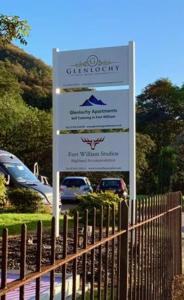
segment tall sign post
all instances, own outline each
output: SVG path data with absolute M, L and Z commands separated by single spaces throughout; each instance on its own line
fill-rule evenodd
M 130 189 L 129 194 L 130 200 L 133 200 L 133 222 L 135 222 L 135 212 L 136 190 L 136 110 L 135 89 L 135 43 L 133 42 L 129 42 L 129 156 L 130 154 L 129 161 L 129 183 Z
M 57 96 L 58 91 L 59 93 L 59 88 L 57 85 L 58 68 L 57 61 L 57 53 L 60 51 L 57 49 L 53 49 L 53 79 L 52 77 L 53 83 L 53 92 L 52 90 L 53 96 L 53 101 L 52 105 L 53 109 L 53 137 L 52 135 L 53 142 L 52 147 L 53 145 L 52 162 L 52 167 L 53 187 L 53 216 L 55 217 L 56 227 L 56 236 L 59 236 L 59 218 L 60 210 L 59 212 L 60 200 L 60 174 L 57 166 L 59 153 L 58 152 L 58 144 L 57 146 L 59 132 L 56 123 L 57 102 L 56 100 Z
M 53 192 L 54 196 L 53 209 L 53 214 L 56 220 L 56 234 L 59 235 L 59 193 L 60 171 L 72 172 L 81 172 L 88 171 L 92 172 L 115 171 L 129 171 L 130 199 L 136 200 L 135 132 L 135 50 L 134 42 L 130 42 L 127 46 L 112 47 L 71 51 L 63 51 L 53 50 Z M 115 132 L 99 133 L 99 129 L 116 129 L 119 131 Z M 109 86 L 114 86 L 113 90 L 103 90 Z M 68 129 L 77 133 L 73 134 L 68 134 Z M 100 92 L 96 90 L 97 87 L 104 87 Z M 78 88 L 79 92 L 71 92 L 74 88 Z M 134 202 L 134 214 L 135 216 L 135 200 Z M 86 92 L 86 87 L 91 89 Z M 114 88 L 118 86 L 118 91 Z M 83 132 L 78 133 L 79 130 Z

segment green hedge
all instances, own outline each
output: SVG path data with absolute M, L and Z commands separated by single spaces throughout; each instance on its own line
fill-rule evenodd
M 84 220 L 84 215 L 86 208 L 88 211 L 88 216 L 89 224 L 91 224 L 92 223 L 94 207 L 99 211 L 102 206 L 104 209 L 104 222 L 106 221 L 107 215 L 107 209 L 106 209 L 108 206 L 112 208 L 113 207 L 118 208 L 118 204 L 124 199 L 120 197 L 112 192 L 106 191 L 107 192 L 103 192 L 97 193 L 95 192 L 84 195 L 82 195 L 78 196 L 79 205 L 74 209 L 73 208 L 72 213 L 75 213 L 75 211 L 79 211 L 80 221 L 83 222 Z M 100 221 L 97 215 L 97 225 L 99 225 Z
M 15 208 L 17 212 L 31 213 L 35 212 L 39 212 L 43 210 L 44 208 L 44 206 L 42 202 L 42 199 L 39 194 L 35 191 L 25 188 L 16 188 L 18 189 L 9 190 L 8 193 L 8 198 L 11 205 Z

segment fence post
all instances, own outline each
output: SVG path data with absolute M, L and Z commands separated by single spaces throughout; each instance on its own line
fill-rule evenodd
M 126 230 L 126 232 L 121 235 L 121 240 L 120 259 L 120 299 L 123 300 L 127 300 L 128 298 L 128 231 L 129 209 L 127 203 L 124 201 L 122 201 L 121 206 L 121 230 Z
M 179 258 L 179 274 L 182 274 L 182 268 L 183 270 L 182 261 L 182 194 L 180 191 L 178 196 L 179 198 L 179 203 L 181 206 L 180 210 L 179 211 L 179 237 L 180 241 L 178 242 L 180 243 L 179 252 L 180 257 Z

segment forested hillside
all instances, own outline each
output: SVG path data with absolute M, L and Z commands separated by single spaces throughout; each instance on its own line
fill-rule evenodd
M 19 82 L 22 92 L 21 94 L 24 101 L 29 105 L 42 109 L 50 109 L 51 105 L 52 93 L 51 68 L 45 64 L 40 60 L 31 55 L 27 54 L 26 52 L 19 48 L 11 44 L 4 46 L 0 44 L 0 68 L 5 68 L 9 74 L 13 74 Z
M 0 113 L 0 148 L 11 152 L 16 155 L 28 165 L 33 171 L 33 166 L 34 162 L 39 162 L 41 173 L 50 177 L 51 180 L 52 148 L 52 129 L 51 112 L 47 109 L 51 107 L 51 69 L 39 60 L 27 54 L 15 46 L 10 45 L 5 48 L 0 47 Z

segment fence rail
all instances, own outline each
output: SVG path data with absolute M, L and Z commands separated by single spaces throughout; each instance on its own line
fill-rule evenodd
M 19 273 L 13 281 L 9 282 L 9 262 L 11 254 L 9 250 L 9 244 L 10 240 L 7 229 L 4 229 L 1 244 L 2 253 L 1 258 L 1 283 L 0 296 L 2 300 L 11 299 L 11 293 L 15 290 L 14 299 L 40 299 L 45 294 L 50 299 L 54 299 L 57 293 L 62 300 L 69 296 L 72 299 L 102 299 L 123 300 L 127 299 L 134 300 L 158 300 L 171 299 L 171 284 L 175 274 L 181 274 L 181 193 L 171 193 L 166 195 L 136 200 L 136 209 L 135 220 L 133 224 L 133 209 L 130 213 L 128 206 L 124 200 L 118 207 L 102 207 L 98 209 L 94 209 L 92 214 L 86 210 L 82 217 L 76 212 L 73 222 L 73 228 L 68 229 L 68 218 L 65 213 L 60 238 L 56 237 L 55 230 L 55 218 L 52 219 L 51 233 L 45 244 L 42 223 L 38 221 L 37 232 L 34 245 L 29 245 L 26 225 L 22 225 L 20 243 L 20 251 L 17 255 L 20 263 Z M 43 291 L 43 277 L 49 274 L 48 288 Z M 30 251 L 34 259 L 34 269 L 29 270 L 31 260 L 29 256 Z M 56 285 L 56 277 L 60 274 L 59 281 Z M 35 281 L 34 288 L 28 286 Z M 69 277 L 70 283 L 66 285 Z

